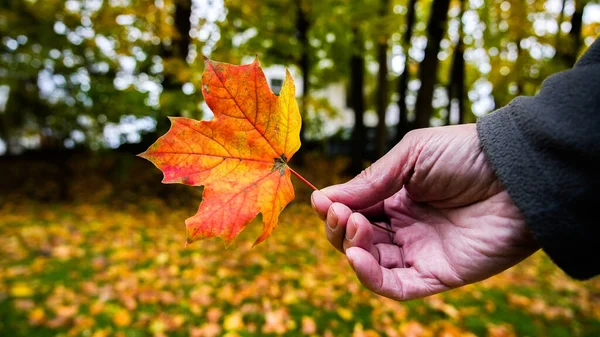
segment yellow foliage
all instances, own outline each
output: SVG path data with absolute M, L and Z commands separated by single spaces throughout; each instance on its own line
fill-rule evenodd
M 343 319 L 347 321 L 351 320 L 353 318 L 353 314 L 352 311 L 346 308 L 342 307 L 338 307 L 336 310 L 337 314 Z
M 228 331 L 232 331 L 241 330 L 244 326 L 242 315 L 238 312 L 233 312 L 233 313 L 225 317 L 224 321 L 223 328 Z
M 32 203 L 0 205 L 0 292 L 8 295 L 0 298 L 0 310 L 11 313 L 11 322 L 1 322 L 0 335 L 11 336 L 11 328 L 17 325 L 28 335 L 52 335 L 109 337 L 134 333 L 147 336 L 187 335 L 197 337 L 278 335 L 423 337 L 474 336 L 465 322 L 482 321 L 480 333 L 490 337 L 510 337 L 524 335 L 523 325 L 512 325 L 516 317 L 538 335 L 549 335 L 551 330 L 559 328 L 574 336 L 586 334 L 600 317 L 600 280 L 576 282 L 568 278 L 540 252 L 521 264 L 483 282 L 419 300 L 399 302 L 373 295 L 359 283 L 343 255 L 333 249 L 322 233 L 323 223 L 314 213 L 308 203 L 294 202 L 281 215 L 279 228 L 265 244 L 252 248 L 252 243 L 261 230 L 258 226 L 251 226 L 237 238 L 235 249 L 224 250 L 220 241 L 204 241 L 201 245 L 184 248 L 185 234 L 180 230 L 188 208 L 170 206 L 159 200 L 150 198 L 118 209 L 99 203 L 48 205 Z M 316 175 L 331 168 L 317 165 Z M 298 194 L 306 193 L 298 186 Z
M 516 337 L 513 327 L 507 324 L 488 324 L 487 327 L 487 331 L 488 337 Z
M 29 312 L 29 323 L 33 325 L 37 325 L 42 323 L 45 318 L 45 312 L 43 308 L 38 307 Z
M 119 327 L 123 327 L 128 326 L 131 324 L 132 320 L 131 316 L 127 310 L 121 309 L 114 313 L 113 320 L 114 324 Z
M 14 285 L 13 285 L 10 290 L 10 294 L 15 297 L 29 297 L 33 295 L 33 290 L 31 287 L 24 283 L 18 283 Z
M 417 321 L 411 321 L 413 320 L 407 322 L 400 325 L 399 330 L 401 336 L 406 337 L 429 337 L 433 336 L 433 332 L 427 329 Z

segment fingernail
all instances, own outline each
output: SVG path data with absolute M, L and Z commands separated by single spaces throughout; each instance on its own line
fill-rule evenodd
M 318 213 L 317 210 L 316 205 L 315 207 L 314 197 L 314 193 L 312 193 L 311 196 L 311 205 L 314 211 Z
M 354 216 L 350 216 L 350 218 L 348 222 L 348 226 L 346 229 L 346 239 L 348 240 L 352 240 L 356 233 L 358 229 L 354 220 Z
M 329 214 L 328 214 L 326 222 L 328 227 L 332 230 L 333 230 L 337 227 L 338 223 L 338 218 L 333 207 L 330 207 L 329 210 Z
M 320 213 L 318 209 L 316 204 L 319 203 L 319 205 L 324 206 L 322 205 L 327 204 L 328 200 L 326 196 L 322 195 L 320 191 L 316 191 L 311 194 L 311 205 L 314 211 L 316 212 L 320 219 L 325 220 L 327 215 L 327 213 Z

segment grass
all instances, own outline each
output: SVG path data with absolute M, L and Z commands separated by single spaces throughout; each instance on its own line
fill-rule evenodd
M 600 279 L 577 283 L 565 275 L 540 251 L 519 265 L 483 282 L 419 300 L 398 302 L 377 296 L 365 289 L 357 280 L 345 257 L 330 246 L 323 233 L 323 225 L 308 204 L 310 189 L 300 183 L 296 185 L 296 198 L 282 213 L 279 226 L 268 240 L 251 249 L 262 228 L 257 220 L 250 224 L 227 250 L 219 239 L 196 242 L 185 248 L 184 220 L 195 213 L 200 195 L 189 187 L 159 184 L 160 175 L 140 160 L 128 166 L 129 174 L 120 173 L 118 161 L 112 156 L 103 162 L 95 156 L 92 164 L 83 161 L 70 163 L 70 202 L 59 202 L 46 166 L 36 163 L 17 163 L 0 167 L 1 174 L 25 183 L 7 193 L 0 193 L 0 336 L 83 336 L 88 337 L 127 336 L 252 336 L 275 335 L 300 336 L 481 336 L 498 337 L 521 336 L 600 336 Z M 308 158 L 312 168 L 298 171 L 318 187 L 346 180 L 337 174 L 345 164 L 337 161 Z
M 520 265 L 486 281 L 425 299 L 400 303 L 376 296 L 359 284 L 343 256 L 330 247 L 322 232 L 322 224 L 306 203 L 295 202 L 283 212 L 280 226 L 269 240 L 254 248 L 250 248 L 261 227 L 255 220 L 227 250 L 219 240 L 202 241 L 184 248 L 184 233 L 182 222 L 190 213 L 185 207 L 174 209 L 157 201 L 151 210 L 147 206 L 118 209 L 102 204 L 47 204 L 32 202 L 25 204 L 7 203 L 0 210 L 0 318 L 0 336 L 220 336 L 286 335 L 445 336 L 600 336 L 600 282 L 594 280 L 584 283 L 571 280 L 553 265 L 543 253 L 537 253 Z

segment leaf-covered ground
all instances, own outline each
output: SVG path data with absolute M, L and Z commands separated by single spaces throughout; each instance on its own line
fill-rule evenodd
M 82 196 L 90 193 L 103 195 L 101 190 L 75 189 L 74 193 L 83 197 L 67 202 L 43 202 L 19 198 L 15 194 L 0 206 L 0 336 L 252 336 L 256 335 L 335 336 L 600 336 L 600 279 L 583 283 L 572 281 L 552 264 L 542 252 L 536 254 L 518 266 L 481 283 L 424 299 L 400 303 L 376 296 L 362 287 L 355 277 L 345 258 L 331 247 L 323 235 L 322 224 L 308 204 L 308 192 L 298 186 L 298 198 L 281 214 L 280 225 L 269 240 L 253 248 L 252 243 L 263 228 L 254 220 L 227 251 L 219 239 L 196 242 L 186 247 L 183 220 L 195 212 L 194 206 L 174 206 L 157 198 L 145 198 L 138 203 L 115 204 Z

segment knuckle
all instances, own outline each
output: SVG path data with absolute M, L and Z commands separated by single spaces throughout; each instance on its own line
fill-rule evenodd
M 415 144 L 419 140 L 423 138 L 423 130 L 421 129 L 415 129 L 417 130 L 412 130 L 407 133 L 401 141 L 403 143 L 406 145 L 411 146 Z
M 404 146 L 410 150 L 415 150 L 421 147 L 423 143 L 427 142 L 431 136 L 431 131 L 427 129 L 417 129 L 409 132 L 401 142 L 404 142 Z
M 403 140 L 407 140 L 414 139 L 419 132 L 419 129 L 415 129 L 417 130 L 412 130 L 407 133 L 404 137 Z
M 386 187 L 381 178 L 382 176 L 376 172 L 376 170 L 373 165 L 371 165 L 362 171 L 358 176 L 361 181 L 365 184 L 374 189 L 378 189 Z

